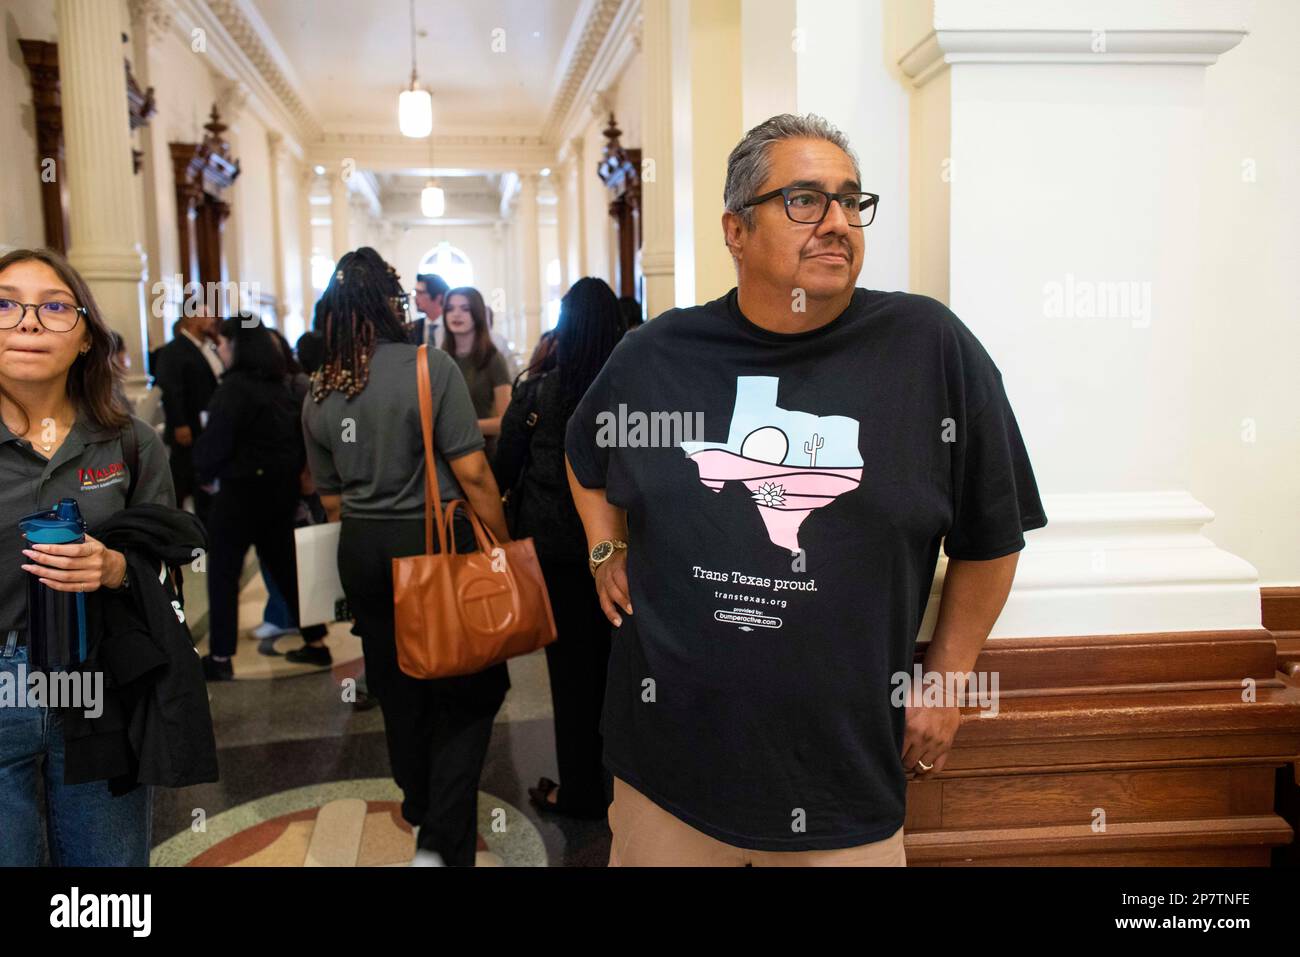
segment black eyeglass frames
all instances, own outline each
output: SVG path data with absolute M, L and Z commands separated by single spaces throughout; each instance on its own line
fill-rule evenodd
M 28 309 L 32 309 L 35 313 L 38 321 L 47 331 L 63 333 L 72 331 L 81 317 L 88 314 L 88 309 L 67 302 L 53 301 L 38 304 L 32 303 L 22 303 L 6 298 L 0 298 L 0 329 L 15 328 L 20 324 Z
M 849 225 L 859 228 L 869 226 L 873 220 L 879 199 L 878 194 L 856 191 L 833 193 L 810 187 L 799 187 L 791 186 L 774 190 L 756 197 L 743 204 L 747 208 L 766 202 L 778 196 L 783 197 L 785 211 L 789 219 L 799 224 L 818 224 L 823 221 L 830 207 L 831 199 L 839 202 Z

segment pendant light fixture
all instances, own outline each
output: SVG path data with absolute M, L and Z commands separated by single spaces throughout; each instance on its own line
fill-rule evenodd
M 430 92 L 419 87 L 416 65 L 416 37 L 414 0 L 410 0 L 411 71 L 410 87 L 400 93 L 398 107 L 399 129 L 404 136 L 411 138 L 421 138 L 431 134 L 433 121 L 432 98 Z

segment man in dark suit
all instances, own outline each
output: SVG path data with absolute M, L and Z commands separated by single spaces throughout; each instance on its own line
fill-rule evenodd
M 448 284 L 438 274 L 417 274 L 415 292 L 415 307 L 424 316 L 409 324 L 409 341 L 417 345 L 426 343 L 437 348 L 440 342 L 437 330 L 443 314 L 445 296 L 449 289 Z
M 216 319 L 205 314 L 184 316 L 177 324 L 177 333 L 171 342 L 157 350 L 156 386 L 161 389 L 165 424 L 164 439 L 170 450 L 170 465 L 178 503 L 183 503 L 186 496 L 193 495 L 195 514 L 206 523 L 211 496 L 197 486 L 192 458 L 192 449 L 205 424 L 207 405 L 217 386 L 222 364 L 215 347 Z

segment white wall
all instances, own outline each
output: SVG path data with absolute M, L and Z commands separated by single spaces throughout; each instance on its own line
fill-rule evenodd
M 1294 171 L 1300 144 L 1300 64 L 1294 53 L 1300 45 L 1300 5 L 1290 0 L 1258 0 L 1249 36 L 1207 71 L 1204 94 L 1208 135 L 1201 165 L 1202 232 L 1199 271 L 1211 279 L 1186 326 L 1193 339 L 1197 404 L 1189 451 L 1193 494 L 1217 511 L 1208 533 L 1217 544 L 1255 564 L 1264 585 L 1300 584 L 1300 479 L 1300 423 L 1294 385 L 1300 348 L 1300 299 L 1294 286 L 1300 273 L 1300 184 Z
M 866 256 L 858 286 L 889 290 L 912 288 L 909 273 L 909 91 L 897 78 L 883 0 L 797 0 L 797 25 L 805 45 L 797 55 L 797 111 L 823 115 L 846 134 L 860 161 L 864 190 L 880 194 L 880 203 L 874 223 L 866 229 Z

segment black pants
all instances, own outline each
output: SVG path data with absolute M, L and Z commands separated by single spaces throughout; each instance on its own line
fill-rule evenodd
M 298 612 L 297 572 L 293 530 L 298 498 L 298 477 L 294 476 L 224 481 L 214 499 L 208 527 L 209 542 L 208 563 L 209 623 L 210 650 L 213 655 L 227 657 L 236 653 L 237 643 L 240 576 L 247 551 L 252 545 L 286 600 L 291 622 L 296 623 Z M 302 628 L 303 639 L 313 641 L 325 637 L 327 630 L 323 624 Z
M 473 675 L 430 680 L 414 679 L 399 670 L 396 654 L 391 558 L 424 553 L 423 520 L 375 520 L 344 518 L 340 535 L 339 554 L 340 578 L 363 645 L 368 691 L 379 698 L 393 776 L 403 793 L 402 812 L 405 821 L 419 828 L 418 847 L 437 852 L 448 866 L 473 866 L 477 841 L 477 791 L 495 717 L 510 684 L 505 663 Z M 463 519 L 456 524 L 458 551 L 474 551 L 474 541 Z
M 557 759 L 561 788 L 559 796 L 564 806 L 580 812 L 599 814 L 609 806 L 609 778 L 603 767 L 600 726 L 611 646 L 611 625 L 600 606 L 594 582 L 585 562 L 541 561 L 557 629 L 557 640 L 545 648 L 553 706 Z
M 192 460 L 192 446 L 186 447 L 171 444 L 169 454 L 169 464 L 174 486 L 177 507 L 182 508 L 186 497 L 193 495 L 195 513 L 206 529 L 211 530 L 210 525 L 213 496 L 199 488 Z

